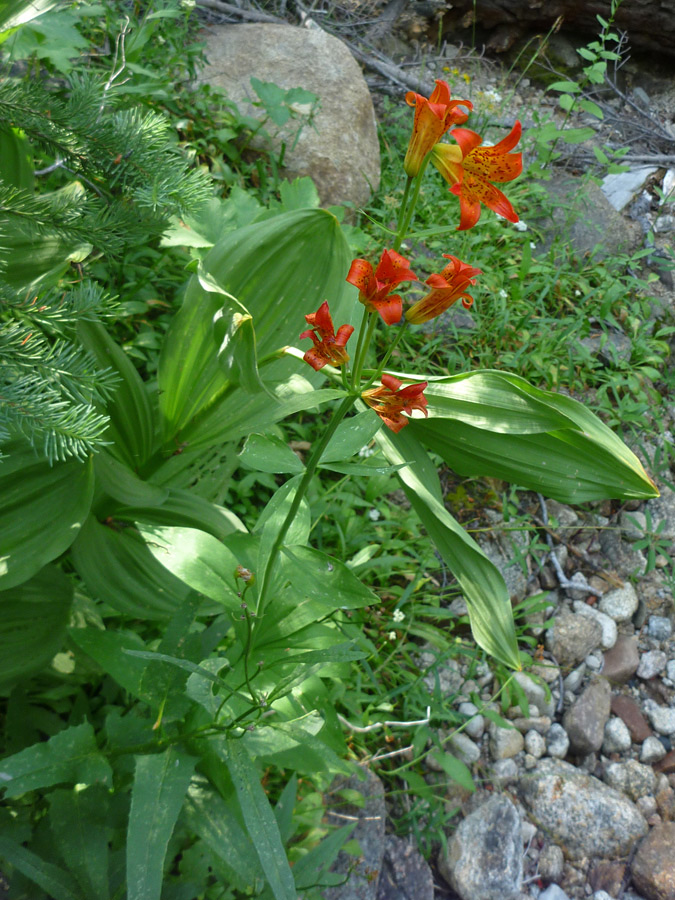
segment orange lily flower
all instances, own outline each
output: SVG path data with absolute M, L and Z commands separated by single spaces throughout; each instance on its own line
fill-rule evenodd
M 408 420 L 402 413 L 412 414 L 413 409 L 421 410 L 427 417 L 427 400 L 423 393 L 427 386 L 428 382 L 414 383 L 402 388 L 402 382 L 391 375 L 385 373 L 381 377 L 381 387 L 370 389 L 362 393 L 362 398 L 380 417 L 388 428 L 396 433 L 408 424 Z
M 451 126 L 465 123 L 469 114 L 456 108 L 461 105 L 473 110 L 473 104 L 466 100 L 450 100 L 450 90 L 447 82 L 437 79 L 435 88 L 428 99 L 414 92 L 408 92 L 405 99 L 407 104 L 415 107 L 413 130 L 404 162 L 404 169 L 407 175 L 413 177 L 417 175 L 425 157 Z
M 303 359 L 317 371 L 327 364 L 339 367 L 348 361 L 349 357 L 344 348 L 354 330 L 353 326 L 347 324 L 340 326 L 336 336 L 328 304 L 325 300 L 316 312 L 305 316 L 307 322 L 313 328 L 302 333 L 299 339 L 311 338 L 315 345 L 304 354 Z
M 439 315 L 455 303 L 458 299 L 462 299 L 462 305 L 468 309 L 473 304 L 473 298 L 465 291 L 468 287 L 475 284 L 475 276 L 482 274 L 482 270 L 473 267 L 463 262 L 456 257 L 448 254 L 442 256 L 452 261 L 438 274 L 433 274 L 424 282 L 431 287 L 431 291 L 424 297 L 415 303 L 406 313 L 406 319 L 412 324 L 421 324 Z
M 402 301 L 399 294 L 390 294 L 391 290 L 404 281 L 418 280 L 417 276 L 409 269 L 409 261 L 393 250 L 384 250 L 375 271 L 371 263 L 363 259 L 355 259 L 352 263 L 346 280 L 359 289 L 359 301 L 379 314 L 387 325 L 395 324 L 400 321 L 402 314 Z
M 432 152 L 432 162 L 450 185 L 450 192 L 459 197 L 461 214 L 458 230 L 468 230 L 476 224 L 480 216 L 482 203 L 499 215 L 514 223 L 520 221 L 508 199 L 492 182 L 509 182 L 522 173 L 522 153 L 508 153 L 518 142 L 522 131 L 520 122 L 516 122 L 510 134 L 496 145 L 482 147 L 482 138 L 471 130 L 459 128 L 453 130 L 452 135 L 458 145 L 436 144 Z

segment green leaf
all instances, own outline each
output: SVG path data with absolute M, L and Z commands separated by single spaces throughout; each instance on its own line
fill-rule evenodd
M 577 94 L 581 93 L 581 89 L 576 82 L 566 81 L 558 81 L 548 85 L 547 90 L 552 90 L 572 94 Z
M 227 801 L 220 796 L 205 779 L 195 777 L 188 791 L 184 807 L 183 817 L 188 827 L 232 870 L 236 886 L 241 891 L 249 891 L 262 881 L 264 876 L 251 838 L 241 825 L 235 809 L 237 804 L 231 796 Z
M 494 432 L 507 433 L 536 433 L 565 428 L 577 428 L 575 422 L 552 402 L 553 394 L 535 388 L 522 378 L 497 371 L 484 370 L 461 375 L 439 381 L 431 381 L 425 391 L 428 402 L 428 412 L 430 417 L 457 419 L 473 426 Z
M 172 746 L 162 753 L 136 757 L 136 768 L 131 797 L 131 805 L 127 835 L 127 900 L 159 900 L 162 892 L 163 870 L 168 842 L 181 809 L 197 759 Z
M 282 214 L 265 221 L 246 226 L 222 238 L 204 258 L 203 269 L 220 288 L 244 306 L 254 320 L 258 354 L 262 358 L 285 346 L 296 342 L 304 324 L 304 315 L 317 309 L 324 299 L 330 303 L 332 315 L 342 322 L 354 313 L 353 290 L 344 281 L 350 262 L 349 247 L 334 215 L 319 209 L 305 209 Z M 188 285 L 182 307 L 173 320 L 166 337 L 159 364 L 160 403 L 165 441 L 179 435 L 198 414 L 204 415 L 233 388 L 218 365 L 213 335 L 213 317 L 222 305 L 221 295 L 204 290 L 194 275 Z M 270 365 L 264 372 L 266 382 L 286 377 L 298 364 L 283 361 Z M 238 412 L 248 402 L 239 394 L 232 408 Z M 189 440 L 191 435 L 187 431 L 179 440 Z M 273 403 L 265 397 L 264 409 Z
M 37 855 L 20 844 L 4 836 L 0 836 L 0 857 L 45 891 L 51 900 L 85 900 L 76 881 L 69 874 L 53 864 L 46 862 Z
M 69 618 L 73 595 L 73 585 L 56 566 L 50 565 L 22 584 L 0 593 L 0 688 L 5 689 L 16 681 L 41 670 L 61 648 Z
M 477 643 L 489 654 L 511 668 L 521 668 L 509 595 L 501 575 L 476 544 L 445 508 L 441 499 L 437 476 L 432 480 L 428 476 L 430 464 L 428 456 L 415 438 L 410 425 L 396 436 L 384 428 L 378 434 L 377 439 L 387 458 L 396 463 L 408 460 L 412 463 L 399 472 L 398 476 L 411 503 L 430 537 L 460 585 L 467 603 L 472 632 Z M 428 488 L 435 483 L 435 489 Z
M 145 650 L 145 644 L 135 632 L 102 631 L 94 628 L 71 628 L 69 634 L 76 645 L 93 660 L 125 690 L 156 708 L 159 704 L 161 698 L 145 678 L 148 665 L 143 659 L 130 658 L 125 654 L 125 650 Z
M 84 346 L 94 357 L 101 367 L 112 369 L 120 380 L 113 397 L 107 404 L 106 412 L 110 417 L 110 424 L 106 435 L 113 443 L 112 452 L 133 470 L 141 466 L 152 453 L 154 441 L 154 418 L 148 394 L 133 364 L 121 348 L 115 343 L 101 324 L 93 322 L 79 322 L 78 334 Z
M 107 818 L 109 803 L 109 792 L 100 785 L 94 785 L 86 789 L 57 790 L 48 794 L 50 826 L 54 843 L 71 874 L 75 876 L 85 897 L 108 900 L 109 896 L 108 871 L 109 854 L 108 843 L 110 828 Z
M 293 872 L 298 890 L 309 890 L 315 885 L 325 881 L 328 870 L 351 835 L 357 823 L 351 823 L 335 830 L 295 862 Z M 344 876 L 340 875 L 340 880 Z
M 24 24 L 42 15 L 57 5 L 58 0 L 5 0 L 0 11 L 0 34 Z
M 198 529 L 139 525 L 139 531 L 154 558 L 180 580 L 224 607 L 233 611 L 239 607 L 240 601 L 235 573 L 238 561 L 229 549 L 212 535 Z
M 657 496 L 658 492 L 637 458 L 614 433 L 581 403 L 563 395 L 542 391 L 548 403 L 571 421 L 573 428 L 538 434 L 498 434 L 458 421 L 444 423 L 441 419 L 413 420 L 408 429 L 459 474 L 467 476 L 479 475 L 499 478 L 539 492 L 565 503 L 578 503 L 609 498 L 646 498 Z
M 87 520 L 72 550 L 73 563 L 93 596 L 102 600 L 115 610 L 139 619 L 159 619 L 171 616 L 184 602 L 190 589 L 156 560 L 141 537 L 134 529 L 126 527 L 114 520 L 102 525 L 91 515 Z
M 594 129 L 590 127 L 579 128 L 563 129 L 560 134 L 563 141 L 569 144 L 577 144 L 594 139 L 596 135 Z M 564 100 L 564 94 L 560 99 Z
M 142 480 L 126 465 L 120 462 L 104 450 L 99 450 L 94 456 L 94 466 L 98 487 L 109 496 L 125 506 L 140 507 L 154 507 L 164 503 L 168 496 L 168 491 L 165 487 L 161 487 Z
M 368 409 L 346 419 L 340 424 L 321 457 L 321 463 L 335 462 L 344 463 L 370 442 L 382 425 L 382 420 Z
M 282 473 L 301 474 L 304 470 L 304 465 L 298 457 L 283 440 L 273 435 L 267 435 L 254 433 L 248 437 L 240 454 L 240 460 L 243 465 L 254 470 L 276 474 Z
M 0 127 L 0 180 L 10 185 L 32 192 L 34 188 L 34 170 L 32 160 L 31 148 L 23 132 L 14 128 Z
M 449 753 L 438 750 L 432 750 L 430 755 L 441 767 L 446 774 L 454 781 L 467 791 L 472 793 L 476 790 L 471 772 L 467 765 L 459 759 L 453 756 Z
M 256 341 L 252 316 L 246 311 L 241 312 L 224 306 L 214 315 L 213 328 L 214 338 L 216 342 L 218 361 L 226 377 L 231 384 L 240 386 L 245 393 L 255 393 L 265 390 L 258 368 Z
M 241 740 L 227 740 L 225 761 L 233 781 L 245 823 L 264 873 L 276 900 L 298 900 L 293 877 L 281 839 L 278 826 L 272 809 L 260 782 L 260 776 Z
M 81 725 L 69 727 L 55 735 L 47 741 L 33 745 L 1 761 L 0 788 L 4 788 L 6 799 L 21 795 L 29 791 L 52 786 L 59 783 L 88 784 L 100 783 L 110 786 L 112 782 L 112 772 L 106 759 L 98 750 L 92 726 L 87 722 Z
M 258 518 L 253 532 L 262 534 L 259 568 L 261 572 L 267 557 L 267 553 L 287 516 L 299 485 L 302 476 L 295 476 L 283 484 L 275 493 L 265 507 Z M 311 526 L 311 513 L 307 501 L 303 498 L 294 519 L 287 532 L 284 543 L 290 545 L 299 544 L 303 545 L 308 542 Z
M 93 467 L 91 459 L 84 463 L 77 460 L 70 460 L 51 465 L 38 457 L 29 445 L 21 440 L 1 446 L 7 457 L 0 462 L 0 507 L 3 513 L 0 523 L 0 589 L 5 590 L 25 581 L 66 550 L 71 545 L 88 513 L 93 493 Z

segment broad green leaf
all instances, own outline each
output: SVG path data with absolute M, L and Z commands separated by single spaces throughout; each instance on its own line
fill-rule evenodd
M 110 424 L 106 436 L 113 444 L 110 450 L 134 471 L 145 462 L 152 453 L 154 438 L 154 418 L 148 394 L 134 365 L 121 348 L 115 343 L 101 324 L 93 322 L 79 322 L 78 334 L 84 346 L 94 357 L 102 368 L 111 368 L 120 379 L 112 399 L 108 401 L 106 411 L 110 418 Z
M 8 590 L 0 592 L 0 687 L 5 688 L 18 680 L 41 670 L 62 647 L 73 597 L 73 585 L 56 566 L 49 565 L 24 583 Z
M 247 467 L 255 470 L 274 474 L 283 473 L 299 474 L 303 472 L 304 466 L 298 457 L 284 441 L 274 435 L 268 435 L 255 433 L 249 435 L 240 454 L 240 462 Z
M 161 900 L 164 862 L 167 846 L 182 806 L 197 759 L 172 746 L 162 753 L 137 757 L 127 835 L 127 900 Z
M 321 457 L 321 463 L 335 462 L 344 463 L 370 442 L 382 425 L 381 419 L 370 411 L 366 410 L 348 418 L 341 422 Z
M 3 760 L 0 764 L 0 788 L 4 788 L 6 799 L 21 795 L 29 791 L 62 783 L 83 784 L 104 784 L 110 786 L 112 782 L 112 772 L 106 759 L 98 750 L 92 726 L 88 722 L 81 725 L 69 727 L 55 735 L 47 741 L 29 747 Z
M 169 526 L 171 525 L 198 528 L 211 534 L 221 540 L 233 532 L 247 530 L 240 519 L 231 511 L 215 504 L 190 491 L 169 488 L 167 497 L 160 506 L 136 504 L 118 508 L 115 513 L 115 518 L 131 523 L 136 522 Z
M 512 668 L 521 668 L 509 595 L 501 575 L 473 540 L 448 512 L 439 496 L 438 477 L 430 482 L 428 475 L 430 460 L 412 433 L 412 423 L 396 436 L 384 428 L 378 433 L 377 440 L 388 459 L 395 463 L 410 461 L 410 465 L 400 471 L 398 476 L 414 509 L 444 560 L 459 583 L 467 603 L 472 632 L 477 643 L 494 658 Z
M 428 402 L 428 416 L 457 419 L 475 427 L 501 433 L 536 433 L 578 426 L 551 401 L 556 395 L 533 387 L 524 379 L 496 371 L 485 370 L 453 377 L 443 381 L 431 381 L 425 391 Z
M 2 514 L 0 521 L 0 588 L 4 590 L 24 582 L 67 549 L 75 539 L 82 524 L 88 515 L 93 493 L 93 468 L 91 459 L 84 463 L 77 460 L 56 463 L 50 466 L 48 462 L 39 458 L 28 444 L 21 440 L 2 445 L 7 457 L 0 464 L 0 507 Z
M 20 844 L 4 836 L 0 836 L 0 858 L 10 865 L 45 891 L 51 900 L 85 900 L 77 882 L 71 875 L 53 864 L 45 861 L 37 855 Z
M 91 628 L 71 628 L 69 634 L 76 645 L 93 660 L 122 687 L 131 694 L 152 704 L 154 698 L 152 692 L 148 693 L 142 689 L 147 663 L 139 659 L 130 659 L 125 655 L 124 650 L 143 650 L 145 645 L 140 636 L 133 632 L 104 631 Z
M 91 594 L 121 613 L 140 619 L 159 619 L 171 616 L 184 602 L 190 590 L 188 586 L 173 575 L 156 560 L 136 530 L 115 521 L 102 524 L 90 515 L 73 547 L 72 555 L 75 566 Z
M 275 817 L 280 831 L 282 842 L 286 845 L 292 836 L 294 831 L 293 824 L 293 813 L 297 798 L 298 777 L 296 773 L 293 773 L 284 788 L 274 808 Z
M 154 507 L 164 503 L 168 496 L 168 489 L 142 480 L 126 465 L 115 458 L 104 450 L 99 450 L 94 457 L 94 465 L 97 481 L 97 486 L 106 494 L 118 502 L 126 506 L 139 507 Z
M 241 891 L 248 891 L 256 886 L 261 887 L 264 876 L 257 854 L 252 842 L 252 838 L 242 826 L 235 810 L 236 804 L 232 798 L 224 800 L 204 778 L 195 777 L 187 793 L 182 817 L 187 825 L 232 871 L 236 886 Z
M 139 525 L 139 531 L 153 557 L 176 577 L 195 590 L 233 611 L 239 607 L 240 601 L 235 573 L 239 561 L 226 546 L 210 534 L 193 528 L 185 528 Z
M 357 822 L 342 826 L 331 833 L 294 863 L 293 872 L 298 890 L 306 890 L 317 884 L 327 883 L 328 870 L 351 835 L 357 824 Z M 339 873 L 338 878 L 342 881 L 343 875 Z
M 262 535 L 259 567 L 261 571 L 267 558 L 267 552 L 274 541 L 291 508 L 302 476 L 295 476 L 284 484 L 276 491 L 259 516 L 253 531 Z M 289 545 L 300 544 L 304 545 L 308 542 L 311 526 L 311 513 L 307 501 L 303 498 L 283 542 Z
M 550 401 L 574 422 L 575 428 L 536 434 L 496 434 L 456 420 L 415 420 L 410 423 L 410 432 L 434 452 L 439 453 L 447 464 L 461 475 L 496 477 L 536 491 L 565 503 L 578 503 L 609 498 L 646 498 L 657 496 L 658 492 L 635 456 L 618 437 L 583 405 L 563 395 L 550 394 Z
M 58 4 L 58 0 L 5 0 L 0 9 L 0 34 L 4 37 L 4 33 L 28 22 L 50 10 Z
M 203 268 L 222 289 L 237 299 L 253 317 L 259 357 L 263 358 L 286 345 L 295 343 L 304 325 L 304 315 L 317 309 L 323 300 L 328 300 L 332 313 L 342 323 L 354 311 L 347 299 L 352 293 L 344 281 L 350 260 L 349 247 L 334 216 L 320 208 L 290 212 L 239 229 L 223 238 L 204 258 Z M 187 288 L 182 308 L 175 317 L 167 334 L 159 365 L 160 404 L 165 441 L 179 434 L 198 413 L 204 414 L 232 387 L 218 366 L 213 335 L 213 316 L 223 304 L 219 294 L 205 291 L 194 275 Z M 274 371 L 288 375 L 298 364 L 275 363 L 264 371 L 265 381 L 274 380 Z M 180 440 L 189 439 L 181 434 Z
M 293 877 L 281 839 L 278 826 L 272 809 L 260 782 L 260 776 L 250 756 L 241 740 L 231 739 L 225 743 L 225 761 L 233 781 L 245 823 L 264 873 L 276 900 L 298 900 Z
M 110 828 L 107 818 L 110 797 L 108 790 L 99 785 L 93 785 L 86 789 L 56 790 L 47 795 L 49 806 L 49 820 L 54 843 L 71 874 L 75 876 L 85 897 L 99 900 L 109 900 L 108 869 L 108 843 Z
M 261 211 L 261 205 L 252 194 L 235 184 L 231 189 L 226 200 L 214 196 L 194 214 L 170 218 L 171 225 L 163 235 L 161 242 L 161 246 L 180 246 L 200 248 L 211 248 L 226 234 L 250 224 Z
M 252 316 L 242 307 L 243 311 L 224 306 L 214 315 L 213 332 L 216 345 L 218 362 L 229 382 L 242 388 L 245 393 L 256 393 L 265 390 L 258 368 L 256 340 Z
M 350 774 L 353 770 L 352 763 L 341 759 L 321 738 L 319 734 L 324 725 L 322 717 L 315 714 L 292 722 L 279 722 L 268 727 L 261 727 L 246 735 L 243 740 L 247 750 L 252 757 L 261 760 L 262 765 L 273 764 L 284 769 L 289 769 L 306 774 L 328 771 Z

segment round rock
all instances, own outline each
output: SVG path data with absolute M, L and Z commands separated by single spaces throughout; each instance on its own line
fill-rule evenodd
M 628 621 L 637 610 L 639 601 L 633 585 L 628 582 L 622 587 L 615 589 L 606 593 L 600 600 L 598 606 L 600 611 L 608 615 L 617 622 Z
M 520 897 L 522 882 L 522 844 L 521 821 L 515 806 L 505 795 L 494 796 L 460 823 L 449 842 L 447 853 L 439 856 L 439 869 L 463 900 L 515 900 Z
M 548 649 L 561 665 L 566 666 L 574 665 L 585 659 L 591 651 L 600 645 L 602 641 L 602 629 L 598 622 L 585 616 L 574 614 L 564 609 L 556 617 L 553 627 L 546 632 L 546 641 Z
M 614 717 L 609 719 L 605 726 L 604 739 L 602 745 L 602 751 L 605 755 L 609 755 L 613 753 L 620 753 L 630 749 L 632 741 L 631 735 L 625 723 L 619 717 Z
M 631 800 L 635 801 L 642 797 L 653 793 L 656 782 L 656 777 L 650 766 L 641 764 L 635 760 L 631 759 L 624 763 L 617 762 L 608 764 L 605 770 L 604 779 L 609 786 L 628 796 Z
M 636 673 L 638 677 L 644 680 L 648 680 L 657 676 L 665 670 L 667 662 L 667 657 L 665 653 L 659 650 L 652 650 L 642 654 Z
M 563 725 L 569 738 L 571 748 L 576 753 L 585 755 L 599 750 L 602 745 L 604 737 L 604 730 L 610 714 L 611 692 L 608 680 L 600 679 L 590 684 L 567 711 L 563 719 Z
M 520 777 L 517 783 L 518 794 L 529 812 L 529 817 L 559 846 L 570 860 L 593 856 L 615 859 L 628 853 L 637 839 L 645 835 L 648 829 L 647 823 L 631 801 L 593 776 L 583 774 L 575 767 L 560 760 L 545 759 L 540 761 L 537 769 Z
M 650 900 L 673 900 L 675 896 L 675 834 L 675 822 L 666 822 L 654 827 L 647 838 L 640 844 L 632 864 L 632 875 L 634 886 Z
M 559 758 L 564 758 L 567 754 L 570 744 L 568 736 L 563 726 L 558 723 L 554 723 L 550 728 L 546 736 L 547 751 L 550 757 Z

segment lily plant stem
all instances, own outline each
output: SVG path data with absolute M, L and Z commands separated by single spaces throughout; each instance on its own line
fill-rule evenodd
M 366 334 L 369 309 L 365 306 L 364 306 L 362 318 L 358 336 L 356 349 L 354 353 L 352 372 L 352 386 L 355 390 L 358 383 L 357 378 L 357 374 L 359 370 L 359 362 Z
M 335 411 L 320 440 L 315 444 L 306 465 L 305 472 L 297 488 L 287 515 L 278 532 L 269 553 L 261 580 L 256 613 L 256 618 L 260 618 L 263 614 L 266 605 L 274 571 L 284 539 L 296 515 L 323 453 L 341 422 L 356 402 L 357 396 L 352 394 L 343 399 L 340 405 Z M 254 628 L 250 650 L 255 646 L 255 630 Z
M 360 352 L 360 356 L 355 365 L 353 376 L 354 389 L 361 393 L 360 381 L 362 372 L 366 357 L 378 319 L 378 315 L 369 309 L 369 319 L 363 344 Z
M 404 193 L 404 202 L 402 204 L 399 219 L 399 226 L 393 248 L 397 253 L 407 234 L 413 219 L 415 209 L 420 192 L 424 173 L 429 161 L 431 154 L 428 153 L 423 162 L 417 175 L 413 178 L 409 177 L 406 183 L 406 187 Z M 411 185 L 414 185 L 412 195 L 407 203 L 405 202 L 408 197 Z
M 391 343 L 383 359 L 380 363 L 375 372 L 368 381 L 368 384 L 364 385 L 364 389 L 368 388 L 372 383 L 380 378 L 388 362 L 396 348 L 406 333 L 408 326 L 408 322 L 404 319 L 394 339 Z
M 406 233 L 405 221 L 409 203 L 410 190 L 414 179 L 408 175 L 406 182 L 399 212 L 396 235 L 392 249 L 398 252 Z

